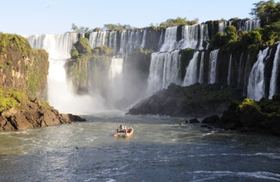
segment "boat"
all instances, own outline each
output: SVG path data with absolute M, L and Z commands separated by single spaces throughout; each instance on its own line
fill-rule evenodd
M 129 137 L 133 135 L 134 131 L 134 129 L 132 128 L 126 128 L 128 129 L 123 129 L 121 130 L 117 129 L 117 131 L 114 135 L 114 137 Z

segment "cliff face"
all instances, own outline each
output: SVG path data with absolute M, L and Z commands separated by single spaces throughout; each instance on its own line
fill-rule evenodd
M 5 34 L 1 33 L 0 36 L 0 87 L 7 88 L 13 88 L 21 90 L 25 92 L 32 97 L 41 97 L 46 96 L 46 86 L 48 70 L 48 55 L 46 51 L 42 50 L 33 50 L 30 46 L 26 39 L 20 36 L 16 35 Z
M 241 99 L 239 90 L 232 89 L 228 87 L 222 87 L 218 85 L 200 85 L 198 84 L 186 87 L 182 87 L 172 84 L 166 89 L 162 90 L 158 92 L 154 95 L 140 102 L 131 108 L 128 112 L 128 114 L 154 114 L 176 116 L 194 116 L 199 117 L 215 113 L 222 113 L 229 105 L 233 100 L 239 100 Z
M 53 108 L 49 106 L 47 102 L 37 99 L 46 97 L 46 86 L 48 71 L 48 55 L 46 51 L 32 49 L 26 39 L 20 36 L 0 33 L 0 131 L 12 131 L 16 130 L 49 126 L 61 124 L 65 123 L 69 123 L 73 120 L 79 120 L 82 118 L 75 118 L 71 115 L 63 115 Z

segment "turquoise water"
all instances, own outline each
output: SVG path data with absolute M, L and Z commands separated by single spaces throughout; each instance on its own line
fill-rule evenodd
M 125 116 L 118 113 L 105 113 L 94 116 L 87 116 L 87 122 L 16 132 L 0 133 L 0 181 L 128 181 L 234 181 L 280 181 L 280 142 L 279 138 L 271 136 L 237 134 L 233 132 L 210 131 L 197 125 L 180 125 L 181 118 L 142 116 Z M 128 126 L 132 126 L 135 130 L 134 136 L 129 139 L 117 139 L 111 136 L 115 129 L 120 123 L 124 123 Z

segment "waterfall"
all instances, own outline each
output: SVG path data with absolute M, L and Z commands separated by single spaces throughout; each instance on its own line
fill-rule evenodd
M 246 20 L 244 24 L 241 29 L 244 31 L 251 31 L 255 29 L 260 28 L 260 20 L 258 19 L 254 19 L 250 20 Z
M 204 48 L 203 45 L 204 41 L 208 41 L 209 39 L 208 29 L 208 25 L 206 24 L 200 24 L 200 37 L 199 48 L 200 50 Z M 206 49 L 208 46 L 207 44 Z
M 241 83 L 242 69 L 242 61 L 244 53 L 242 52 L 240 56 L 240 57 L 238 65 L 238 73 L 237 84 L 239 88 Z
M 165 53 L 153 53 L 152 55 L 150 68 L 150 72 L 148 80 L 148 94 L 151 94 L 161 89 L 166 88 L 172 83 L 179 83 L 179 70 L 180 66 L 179 57 L 179 52 L 177 49 L 176 51 Z
M 218 27 L 218 31 L 220 32 L 224 32 L 225 31 L 226 23 L 225 21 L 221 21 L 223 22 L 219 22 Z
M 109 70 L 110 88 L 110 94 L 112 103 L 114 103 L 122 99 L 123 95 L 123 59 L 121 58 L 117 58 L 113 57 L 111 61 L 110 67 Z
M 204 77 L 204 54 L 206 53 L 202 52 L 201 53 L 200 67 L 199 70 L 199 79 L 198 81 L 201 85 L 203 83 Z
M 170 27 L 166 29 L 164 41 L 163 45 L 161 47 L 160 52 L 171 51 L 175 49 L 176 49 L 177 45 L 177 26 L 175 27 Z
M 145 28 L 144 32 L 141 45 L 141 48 L 145 48 L 146 44 L 147 28 L 146 30 Z
M 107 31 L 99 31 L 97 32 L 93 32 L 91 33 L 89 38 L 89 42 L 92 48 L 106 46 L 107 42 L 106 41 L 108 35 Z
M 219 49 L 211 51 L 210 56 L 210 65 L 209 78 L 209 82 L 210 84 L 214 84 L 216 81 L 216 75 L 217 61 L 218 57 Z
M 227 84 L 230 85 L 231 83 L 231 77 L 232 63 L 232 53 L 230 56 L 228 70 L 227 80 Z
M 70 58 L 70 52 L 72 45 L 76 42 L 78 38 L 77 34 L 73 33 L 67 33 L 60 35 L 37 35 L 29 37 L 28 39 L 32 47 L 35 48 L 45 49 L 49 54 L 49 63 L 48 86 L 48 102 L 57 109 L 62 112 L 68 113 L 81 114 L 85 114 L 92 113 L 94 108 L 100 108 L 102 104 L 102 100 L 94 101 L 88 96 L 78 96 L 73 93 L 71 89 L 67 83 L 67 79 L 65 70 L 64 66 L 67 59 Z
M 271 78 L 270 82 L 269 97 L 271 100 L 272 98 L 276 93 L 277 85 L 277 83 L 278 79 L 277 79 L 279 71 L 278 68 L 279 68 L 280 56 L 279 57 L 280 51 L 280 43 L 278 43 L 277 50 L 275 54 L 275 56 L 273 62 L 273 66 Z
M 194 25 L 192 26 L 184 26 L 182 30 L 182 40 L 180 42 L 180 48 L 183 49 L 189 48 L 196 49 L 198 45 L 199 39 L 199 29 L 200 25 Z
M 186 73 L 183 84 L 184 86 L 188 86 L 194 84 L 198 82 L 197 73 L 197 69 L 198 61 L 199 51 L 196 51 L 194 54 L 192 59 L 191 59 L 189 64 L 187 68 L 186 69 Z
M 250 98 L 257 100 L 259 100 L 265 96 L 265 92 L 264 77 L 264 61 L 267 55 L 269 48 L 264 49 L 266 50 L 260 51 L 259 50 L 258 58 L 257 62 L 254 64 L 250 73 L 249 78 L 247 90 L 247 96 Z

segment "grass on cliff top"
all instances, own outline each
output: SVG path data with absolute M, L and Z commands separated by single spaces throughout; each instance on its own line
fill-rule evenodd
M 32 50 L 30 45 L 26 38 L 23 37 L 19 35 L 13 34 L 0 33 L 0 51 L 1 53 L 5 53 L 9 51 L 10 50 L 15 50 L 20 52 L 25 56 L 29 56 Z
M 18 90 L 12 89 L 6 89 L 0 88 L 0 112 L 2 112 L 9 109 L 13 107 L 16 107 L 20 105 L 21 103 L 26 102 L 27 98 L 28 99 L 27 95 L 23 92 Z

